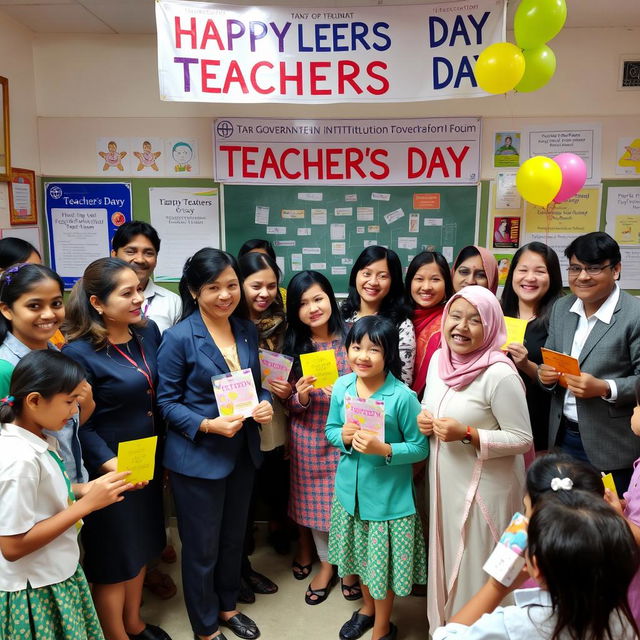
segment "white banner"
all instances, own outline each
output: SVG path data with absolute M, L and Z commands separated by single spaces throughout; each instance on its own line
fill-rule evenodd
M 215 120 L 214 128 L 215 179 L 226 183 L 369 185 L 380 184 L 392 185 L 415 184 L 425 185 L 474 184 L 479 181 L 481 118 L 462 118 L 388 119 L 386 120 L 295 120 L 231 118 Z
M 477 85 L 473 73 L 474 63 L 481 51 L 491 44 L 505 40 L 506 0 L 478 0 L 419 5 L 330 8 L 246 7 L 182 0 L 156 0 L 156 11 L 160 97 L 168 101 L 252 103 L 257 102 L 308 103 L 418 101 L 487 96 Z

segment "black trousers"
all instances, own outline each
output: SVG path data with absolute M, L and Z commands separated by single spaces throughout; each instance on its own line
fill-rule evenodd
M 255 468 L 246 446 L 242 451 L 231 474 L 224 478 L 216 480 L 189 477 L 175 472 L 169 474 L 175 501 L 178 527 L 182 545 L 182 577 L 185 603 L 193 631 L 199 635 L 210 635 L 218 629 L 219 612 L 235 610 L 240 583 L 240 571 L 244 537 L 255 472 Z

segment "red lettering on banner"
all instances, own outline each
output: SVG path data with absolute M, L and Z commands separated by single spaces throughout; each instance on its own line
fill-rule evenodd
M 262 164 L 260 170 L 260 178 L 264 178 L 267 171 L 269 170 L 274 172 L 274 178 L 281 179 L 282 175 L 280 169 L 278 165 L 278 161 L 274 153 L 271 148 L 266 148 Z
M 381 61 L 375 61 L 368 64 L 366 69 L 368 74 L 372 79 L 380 81 L 381 85 L 378 89 L 370 84 L 366 87 L 368 92 L 374 95 L 381 95 L 388 92 L 390 84 L 387 78 L 374 72 L 374 69 L 379 68 L 385 70 L 389 67 L 387 64 Z
M 200 49 L 206 49 L 209 40 L 214 40 L 217 45 L 219 50 L 225 50 L 224 44 L 217 28 L 213 20 L 208 19 L 206 23 L 200 45 Z M 193 45 L 193 48 L 195 48 L 195 41 Z M 191 21 L 195 20 L 193 17 Z
M 234 153 L 241 150 L 241 147 L 238 145 L 221 145 L 219 148 L 221 152 L 227 152 L 227 174 L 230 178 L 234 176 L 234 161 L 233 159 Z
M 243 177 L 248 178 L 257 178 L 259 175 L 257 171 L 249 171 L 249 167 L 252 167 L 256 164 L 254 159 L 249 157 L 249 153 L 255 154 L 259 153 L 259 147 L 242 147 L 242 173 Z
M 352 171 L 358 174 L 359 178 L 365 178 L 366 174 L 362 170 L 360 166 L 364 158 L 364 155 L 361 149 L 349 147 L 345 149 L 345 170 L 346 178 L 349 179 L 352 177 Z
M 310 61 L 310 95 L 331 95 L 331 89 L 321 89 L 317 87 L 318 82 L 323 82 L 327 80 L 327 75 L 317 72 L 321 68 L 327 68 L 331 67 L 331 62 Z
M 240 67 L 236 60 L 231 60 L 228 71 L 225 78 L 223 89 L 223 93 L 228 94 L 230 86 L 232 82 L 236 82 L 239 84 L 243 94 L 247 94 L 249 91 Z
M 207 71 L 209 66 L 220 66 L 220 60 L 213 60 L 201 59 L 201 73 L 202 91 L 210 93 L 221 93 L 220 87 L 210 86 L 208 83 L 209 80 L 215 80 L 218 74 Z
M 390 169 L 386 162 L 387 161 L 378 160 L 378 156 L 386 159 L 388 155 L 387 151 L 383 149 L 374 149 L 370 155 L 371 162 L 382 170 L 378 173 L 371 171 L 370 176 L 375 179 L 384 179 L 388 177 L 390 173 Z
M 421 149 L 411 146 L 407 148 L 408 156 L 408 178 L 416 178 L 422 175 L 426 168 L 427 162 L 427 157 Z M 414 167 L 414 157 L 417 155 L 420 162 L 420 167 L 416 170 Z
M 273 86 L 265 89 L 259 86 L 257 80 L 257 73 L 258 69 L 262 67 L 266 67 L 273 70 L 273 64 L 267 61 L 262 61 L 255 64 L 252 68 L 250 75 L 250 81 L 252 86 L 257 93 L 262 94 L 269 94 L 276 90 Z
M 326 156 L 326 178 L 330 180 L 339 180 L 344 178 L 344 174 L 334 172 L 333 169 L 339 167 L 341 163 L 337 160 L 334 160 L 334 156 L 342 154 L 342 148 L 329 148 L 325 150 Z
M 192 17 L 190 20 L 190 29 L 182 29 L 180 18 L 179 16 L 175 16 L 174 20 L 175 36 L 175 45 L 178 50 L 182 47 L 181 38 L 183 35 L 191 37 L 191 48 L 196 49 L 196 18 Z
M 469 145 L 465 145 L 461 151 L 460 155 L 456 155 L 454 149 L 451 147 L 447 147 L 447 152 L 449 153 L 455 164 L 455 177 L 460 178 L 462 174 L 462 163 L 467 154 L 470 149 Z
M 360 68 L 358 64 L 352 61 L 344 60 L 339 60 L 338 63 L 337 77 L 338 83 L 338 94 L 343 95 L 345 92 L 345 84 L 349 84 L 357 94 L 361 94 L 363 91 L 355 80 L 360 73 Z M 350 71 L 346 71 L 348 66 L 351 67 Z
M 439 169 L 442 171 L 443 177 L 449 178 L 449 173 L 444 156 L 440 147 L 436 146 L 433 152 L 430 165 L 426 175 L 427 178 L 431 178 L 434 170 Z
M 298 170 L 292 173 L 287 170 L 286 166 L 286 162 L 289 155 L 293 155 L 300 156 L 300 150 L 296 148 L 287 148 L 282 152 L 281 159 L 281 168 L 282 172 L 286 178 L 294 180 L 299 178 L 301 176 L 301 172 Z
M 296 95 L 302 95 L 303 91 L 303 73 L 302 62 L 299 61 L 295 63 L 296 67 L 296 71 L 294 75 L 287 75 L 286 70 L 286 62 L 282 61 L 280 63 L 280 91 L 281 95 L 287 95 L 286 83 L 290 81 L 295 81 L 296 85 Z
M 314 167 L 318 170 L 318 174 L 315 179 L 321 180 L 324 179 L 322 153 L 322 149 L 316 149 L 316 161 L 309 159 L 309 153 L 314 150 L 305 148 L 303 151 L 303 163 L 304 179 L 310 179 L 309 169 Z

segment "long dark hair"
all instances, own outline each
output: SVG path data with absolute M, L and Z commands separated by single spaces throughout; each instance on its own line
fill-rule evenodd
M 345 345 L 347 351 L 352 344 L 360 344 L 366 335 L 372 343 L 382 348 L 384 356 L 384 370 L 401 380 L 402 372 L 402 362 L 399 355 L 399 339 L 397 327 L 388 319 L 381 316 L 365 316 L 354 323 L 347 335 Z
M 341 311 L 343 319 L 348 321 L 360 310 L 361 300 L 356 288 L 356 279 L 358 272 L 375 262 L 386 259 L 391 280 L 391 284 L 389 292 L 382 301 L 377 314 L 388 318 L 397 326 L 409 317 L 410 312 L 405 303 L 401 261 L 397 254 L 391 249 L 376 245 L 365 248 L 361 253 L 354 264 L 350 274 L 347 298 L 341 303 Z
M 43 398 L 48 399 L 60 393 L 71 393 L 86 377 L 86 373 L 82 366 L 64 354 L 53 350 L 34 350 L 25 355 L 18 363 L 12 373 L 9 392 L 13 406 L 6 402 L 0 405 L 0 423 L 13 422 L 22 412 L 24 399 L 31 393 L 39 393 Z
M 409 266 L 405 278 L 405 297 L 406 305 L 414 310 L 417 306 L 411 295 L 411 285 L 417 271 L 424 265 L 429 264 L 436 263 L 444 281 L 445 287 L 444 299 L 440 303 L 446 302 L 454 293 L 451 272 L 446 258 L 439 252 L 423 251 L 414 257 Z
M 250 239 L 242 245 L 238 252 L 238 259 L 251 252 L 255 252 L 257 250 L 261 250 L 266 251 L 266 253 L 271 259 L 275 261 L 276 257 L 275 251 L 271 242 L 263 239 Z
M 505 283 L 501 299 L 501 305 L 505 316 L 517 317 L 519 309 L 519 300 L 513 288 L 513 276 L 519 261 L 525 251 L 531 251 L 541 256 L 546 266 L 549 277 L 549 289 L 538 303 L 535 320 L 531 322 L 537 326 L 541 325 L 548 326 L 551 309 L 554 303 L 562 294 L 562 276 L 557 253 L 550 247 L 543 243 L 535 241 L 523 246 L 516 252 L 512 260 Z
M 595 499 L 592 493 L 574 490 L 541 497 L 528 525 L 528 554 L 536 563 L 551 599 L 555 621 L 555 626 L 550 640 L 558 640 L 566 635 L 575 640 L 619 640 L 611 628 L 612 614 L 617 613 L 624 628 L 633 629 L 637 637 L 638 629 L 628 604 L 627 591 L 640 562 L 638 547 L 625 520 L 601 499 Z
M 526 479 L 526 489 L 533 508 L 541 497 L 552 490 L 552 479 L 557 478 L 562 479 L 567 478 L 571 479 L 574 489 L 589 492 L 601 498 L 604 494 L 604 486 L 598 472 L 589 464 L 576 459 L 567 454 L 561 453 L 548 453 L 537 458 L 528 469 Z
M 10 267 L 0 275 L 0 303 L 4 303 L 11 309 L 16 300 L 23 295 L 33 290 L 43 280 L 53 280 L 60 288 L 60 295 L 64 295 L 64 286 L 63 282 L 58 274 L 46 266 L 30 263 L 21 263 Z M 8 333 L 12 330 L 11 322 L 0 313 L 0 345 L 6 338 Z
M 203 286 L 216 280 L 221 273 L 229 266 L 233 269 L 238 279 L 240 288 L 240 301 L 232 315 L 243 317 L 247 314 L 242 287 L 242 279 L 236 259 L 230 254 L 219 249 L 207 247 L 199 250 L 185 262 L 181 279 L 179 285 L 179 291 L 182 302 L 182 310 L 181 321 L 191 315 L 198 307 L 197 299 L 192 294 L 198 294 Z
M 41 258 L 40 252 L 30 243 L 23 239 L 15 237 L 5 237 L 0 240 L 0 270 L 4 270 L 14 264 L 26 262 L 30 255 L 34 253 Z
M 346 333 L 345 326 L 337 305 L 333 289 L 328 279 L 317 271 L 306 270 L 296 274 L 291 280 L 287 289 L 287 299 L 286 304 L 288 324 L 284 342 L 283 353 L 295 357 L 294 371 L 300 374 L 299 355 L 315 351 L 311 336 L 311 329 L 300 320 L 299 311 L 302 297 L 307 290 L 314 285 L 319 285 L 329 299 L 331 307 L 331 314 L 328 325 L 329 335 L 336 335 L 343 339 Z

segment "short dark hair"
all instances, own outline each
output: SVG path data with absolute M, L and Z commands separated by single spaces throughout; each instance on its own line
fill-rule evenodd
M 240 285 L 240 301 L 232 315 L 237 316 L 245 316 L 245 305 L 243 289 L 241 285 L 242 279 L 236 259 L 230 254 L 219 249 L 205 247 L 196 252 L 192 257 L 188 258 L 184 265 L 183 272 L 179 285 L 179 291 L 182 302 L 182 310 L 181 321 L 191 315 L 197 308 L 197 301 L 191 293 L 199 293 L 203 286 L 216 280 L 221 273 L 229 266 L 233 269 Z
M 375 262 L 386 260 L 391 280 L 391 284 L 389 292 L 381 302 L 378 314 L 388 318 L 398 326 L 408 318 L 410 311 L 405 303 L 401 261 L 396 252 L 383 246 L 376 245 L 365 248 L 356 260 L 351 270 L 348 286 L 348 295 L 341 305 L 342 316 L 345 321 L 349 321 L 360 309 L 361 302 L 356 287 L 357 273 Z
M 352 344 L 360 344 L 366 335 L 371 342 L 382 348 L 384 355 L 384 366 L 385 372 L 389 372 L 401 381 L 402 371 L 402 362 L 399 355 L 399 338 L 398 329 L 391 320 L 377 315 L 370 315 L 359 319 L 353 324 L 346 337 L 345 346 L 347 351 Z
M 573 256 L 585 264 L 598 264 L 609 260 L 613 266 L 621 262 L 621 254 L 619 245 L 610 235 L 604 232 L 591 232 L 578 237 L 571 242 L 566 248 L 564 252 L 565 257 L 570 260 Z
M 513 275 L 521 258 L 525 251 L 531 251 L 541 256 L 544 261 L 549 277 L 549 289 L 539 301 L 535 320 L 531 321 L 537 326 L 541 324 L 547 327 L 550 313 L 554 303 L 562 294 L 562 276 L 558 256 L 552 248 L 543 243 L 535 241 L 522 246 L 513 257 L 506 279 L 500 302 L 505 316 L 517 317 L 519 306 L 519 299 L 513 288 Z
M 405 278 L 405 290 L 406 304 L 411 308 L 415 308 L 416 304 L 411 295 L 411 283 L 417 272 L 423 265 L 436 263 L 443 278 L 445 285 L 445 294 L 443 302 L 445 302 L 452 297 L 454 293 L 451 272 L 446 258 L 439 252 L 423 251 L 414 257 L 409 266 Z
M 20 238 L 14 237 L 5 237 L 0 240 L 0 270 L 3 270 L 14 264 L 19 263 L 26 262 L 30 255 L 35 252 L 41 258 L 40 252 L 29 242 Z
M 33 350 L 20 359 L 12 373 L 9 392 L 13 399 L 13 407 L 7 403 L 0 405 L 0 423 L 12 422 L 20 415 L 24 399 L 31 393 L 39 393 L 43 398 L 48 399 L 60 393 L 71 393 L 86 377 L 86 372 L 82 366 L 67 356 L 54 350 Z
M 141 235 L 146 237 L 151 243 L 157 253 L 159 253 L 161 241 L 155 228 L 149 223 L 141 221 L 132 221 L 124 224 L 118 228 L 112 239 L 112 249 L 115 253 L 121 248 L 129 244 L 136 236 Z
M 250 239 L 243 244 L 238 252 L 238 259 L 239 259 L 246 254 L 259 249 L 264 250 L 275 262 L 276 258 L 275 251 L 271 242 L 263 239 Z

